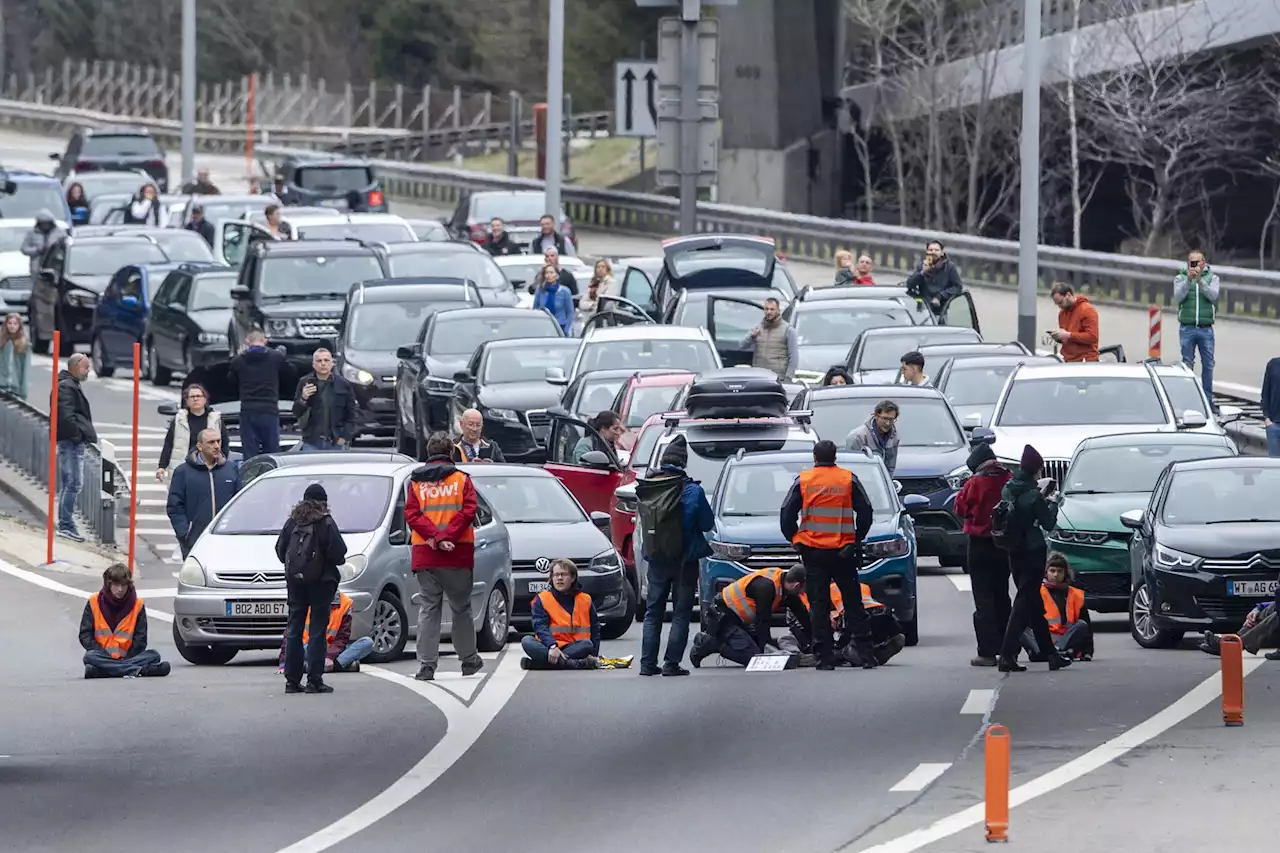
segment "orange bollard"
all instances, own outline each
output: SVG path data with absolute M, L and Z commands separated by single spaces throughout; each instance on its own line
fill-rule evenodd
M 1239 636 L 1233 634 L 1220 636 L 1220 653 L 1222 680 L 1222 701 L 1224 725 L 1229 726 L 1242 726 L 1244 722 L 1244 700 L 1242 658 L 1242 645 Z
M 140 393 L 140 343 L 134 342 L 133 348 L 132 435 L 130 489 L 129 525 L 128 564 L 131 576 L 134 572 L 136 547 L 136 525 L 138 485 L 139 421 Z
M 57 521 L 56 495 L 57 485 L 57 450 L 58 386 L 60 339 L 60 331 L 54 330 L 51 353 L 52 359 L 50 414 L 50 438 L 48 480 L 49 494 L 47 508 L 47 563 L 52 564 L 54 560 L 54 548 L 55 528 Z
M 1010 737 L 1008 729 L 1004 725 L 995 724 L 988 727 L 985 736 L 985 815 L 986 837 L 987 842 L 1008 841 L 1010 771 Z
M 1161 359 L 1162 317 L 1161 307 L 1153 304 L 1149 306 L 1148 316 L 1149 326 L 1148 358 Z

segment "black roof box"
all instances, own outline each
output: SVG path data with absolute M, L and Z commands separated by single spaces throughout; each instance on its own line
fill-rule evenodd
M 685 407 L 687 416 L 691 418 L 761 418 L 782 417 L 787 414 L 789 402 L 786 390 L 776 375 L 766 369 L 750 368 L 730 368 L 700 374 L 691 385 L 686 396 Z

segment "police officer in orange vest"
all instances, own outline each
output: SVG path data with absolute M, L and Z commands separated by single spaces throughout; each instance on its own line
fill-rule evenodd
M 832 581 L 840 588 L 846 603 L 845 631 L 841 641 L 841 654 L 847 662 L 869 669 L 877 666 L 867 614 L 863 608 L 858 573 L 861 561 L 860 546 L 873 522 L 873 508 L 865 491 L 853 473 L 836 465 L 837 447 L 831 440 L 822 440 L 813 447 L 814 466 L 800 474 L 786 496 L 780 512 L 780 528 L 800 555 L 807 572 L 805 590 L 811 603 L 814 650 L 819 670 L 835 670 L 837 661 L 830 616 L 832 605 L 829 588 Z
M 162 661 L 158 652 L 147 648 L 147 619 L 143 600 L 138 597 L 128 565 L 117 563 L 110 565 L 103 573 L 103 588 L 86 603 L 79 630 L 79 641 L 86 651 L 83 660 L 86 679 L 122 677 L 163 677 L 170 673 L 170 664 Z
M 757 570 L 745 575 L 718 592 L 712 607 L 704 608 L 703 621 L 706 630 L 696 635 L 690 654 L 691 664 L 697 669 L 706 657 L 717 652 L 725 659 L 746 666 L 755 655 L 763 653 L 768 646 L 780 646 L 771 635 L 772 617 L 785 608 L 793 614 L 802 612 L 799 598 L 805 587 L 805 569 L 801 564 L 786 570 L 776 568 Z
M 1089 661 L 1093 659 L 1094 645 L 1089 614 L 1085 604 L 1084 590 L 1071 585 L 1069 562 L 1064 554 L 1055 551 L 1048 554 L 1041 595 L 1049 630 L 1057 650 L 1066 657 Z M 1047 660 L 1047 655 L 1041 651 L 1032 631 L 1028 628 L 1023 633 L 1023 646 L 1032 661 L 1041 662 Z
M 905 648 L 905 636 L 897 619 L 889 609 L 872 597 L 870 586 L 862 582 L 861 587 L 863 607 L 869 618 L 876 660 L 881 665 Z M 812 650 L 812 630 L 810 618 L 800 619 L 788 612 L 787 623 L 791 637 L 784 637 L 780 644 L 783 649 L 808 655 Z M 837 585 L 832 582 L 830 591 L 833 608 L 831 618 L 832 631 L 843 628 L 844 607 L 843 598 Z M 805 609 L 805 617 L 809 616 L 809 601 L 807 593 L 799 597 Z M 814 665 L 802 658 L 800 666 Z
M 550 574 L 552 589 L 540 593 L 532 600 L 531 611 L 534 634 L 523 638 L 521 646 L 526 656 L 519 662 L 524 670 L 558 669 L 596 669 L 599 665 L 600 641 L 600 625 L 596 610 L 589 594 L 583 591 L 578 579 L 578 568 L 572 560 L 561 558 L 552 561 Z
M 362 637 L 351 641 L 353 600 L 340 590 L 334 598 L 325 633 L 326 645 L 324 672 L 360 672 L 360 661 L 372 653 L 374 646 L 372 637 Z M 283 673 L 287 639 L 287 635 L 281 646 L 278 672 Z M 309 625 L 303 629 L 302 643 L 305 648 L 309 643 Z

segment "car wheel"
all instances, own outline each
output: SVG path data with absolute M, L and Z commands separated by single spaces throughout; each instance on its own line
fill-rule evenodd
M 36 354 L 45 355 L 49 354 L 51 341 L 41 336 L 37 322 L 37 312 L 34 305 L 29 303 L 28 315 L 29 317 L 29 327 L 33 350 Z
M 199 666 L 216 666 L 226 664 L 237 655 L 238 649 L 221 646 L 197 645 L 187 644 L 182 637 L 175 621 L 172 628 L 172 638 L 179 655 L 185 660 L 192 664 Z
M 161 365 L 158 359 L 154 346 L 148 346 L 147 357 L 149 368 L 149 375 L 154 386 L 164 386 L 168 384 L 172 377 L 172 371 Z
M 371 635 L 374 645 L 373 650 L 368 659 L 371 663 L 384 663 L 398 659 L 402 654 L 408 639 L 408 623 L 406 611 L 398 596 L 388 589 L 383 592 L 374 606 Z
M 1139 581 L 1131 594 L 1129 608 L 1131 634 L 1137 643 L 1145 649 L 1164 649 L 1173 647 L 1182 639 L 1184 632 L 1158 627 L 1152 612 L 1153 600 L 1148 584 L 1144 581 Z
M 622 638 L 635 620 L 635 614 L 638 603 L 638 594 L 630 582 L 624 579 L 624 594 L 627 604 L 626 608 L 623 614 L 615 618 L 605 621 L 602 625 L 601 635 L 603 639 L 612 640 Z
M 477 646 L 480 651 L 489 652 L 499 651 L 505 647 L 510 627 L 510 608 L 506 591 L 501 585 L 495 585 L 488 598 L 482 626 L 477 638 Z
M 110 378 L 114 373 L 114 367 L 109 367 L 105 365 L 105 359 L 100 336 L 95 336 L 92 341 L 90 354 L 91 366 L 95 375 L 104 378 Z
M 910 622 L 902 626 L 906 645 L 914 647 L 919 643 L 918 625 L 918 610 L 914 613 Z

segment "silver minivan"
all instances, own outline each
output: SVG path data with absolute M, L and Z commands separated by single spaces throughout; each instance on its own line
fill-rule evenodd
M 347 560 L 340 568 L 341 590 L 354 600 L 352 637 L 371 636 L 375 642 L 370 662 L 385 662 L 400 657 L 408 640 L 416 636 L 416 606 L 411 619 L 408 604 L 419 589 L 412 572 L 408 530 L 403 519 L 408 478 L 419 465 L 392 461 L 328 462 L 319 457 L 313 463 L 287 466 L 258 476 L 228 502 L 182 563 L 174 605 L 173 639 L 182 658 L 198 666 L 228 663 L 241 650 L 279 649 L 287 619 L 285 572 L 275 553 L 275 544 L 286 517 L 310 483 L 321 483 L 329 496 L 330 511 L 347 544 Z M 472 606 L 481 651 L 498 651 L 507 641 L 513 597 L 511 550 L 507 529 L 482 496 L 475 524 L 475 565 Z M 450 614 L 445 606 L 443 632 L 448 635 Z

